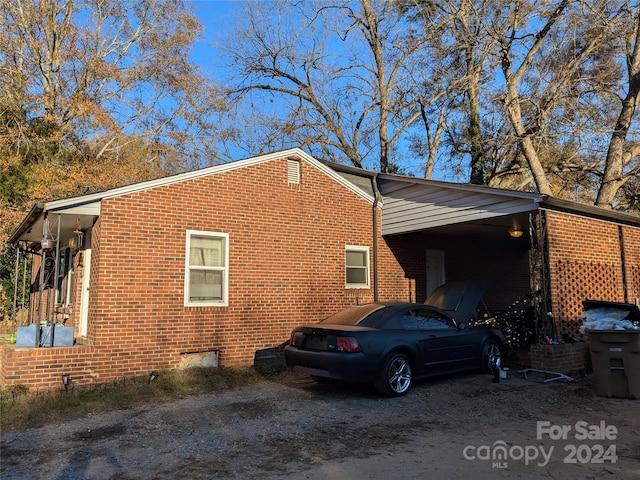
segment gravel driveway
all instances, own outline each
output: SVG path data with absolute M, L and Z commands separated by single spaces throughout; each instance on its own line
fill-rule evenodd
M 382 398 L 370 387 L 316 383 L 304 375 L 286 372 L 276 377 L 233 390 L 179 399 L 174 402 L 86 416 L 73 421 L 15 432 L 3 432 L 1 444 L 2 479 L 233 479 L 460 479 L 541 478 L 576 479 L 640 479 L 640 400 L 604 398 L 594 395 L 588 376 L 573 383 L 558 381 L 543 383 L 527 380 L 514 372 L 498 384 L 491 383 L 490 376 L 473 373 L 419 382 L 404 398 Z

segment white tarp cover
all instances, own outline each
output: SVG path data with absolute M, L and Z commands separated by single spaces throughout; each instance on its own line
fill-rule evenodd
M 583 315 L 583 324 L 580 328 L 581 333 L 591 330 L 638 330 L 639 328 L 630 321 L 626 319 L 630 314 L 629 310 L 613 307 L 599 307 L 586 310 Z

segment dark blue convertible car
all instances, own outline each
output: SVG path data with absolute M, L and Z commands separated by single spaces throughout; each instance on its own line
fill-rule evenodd
M 476 308 L 485 289 L 482 285 L 467 282 L 441 285 L 423 304 L 392 302 L 357 305 L 339 312 L 316 324 L 296 327 L 291 333 L 289 345 L 285 347 L 285 360 L 290 369 L 309 374 L 318 381 L 330 379 L 352 382 L 372 382 L 381 394 L 399 397 L 407 392 L 415 379 L 461 371 L 478 369 L 485 372 L 496 372 L 500 366 L 501 352 L 505 343 L 501 331 L 484 326 L 468 327 L 469 321 L 474 319 Z

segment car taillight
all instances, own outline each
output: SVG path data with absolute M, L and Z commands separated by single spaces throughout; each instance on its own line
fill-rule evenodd
M 358 341 L 355 337 L 337 337 L 336 342 L 337 350 L 343 352 L 357 352 L 361 351 Z
M 292 332 L 290 336 L 290 344 L 291 346 L 295 346 L 296 344 L 296 332 Z

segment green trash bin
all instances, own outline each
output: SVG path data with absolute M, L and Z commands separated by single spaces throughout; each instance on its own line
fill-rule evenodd
M 591 330 L 588 334 L 588 341 L 594 377 L 594 389 L 597 395 L 605 397 L 640 399 L 640 330 Z

